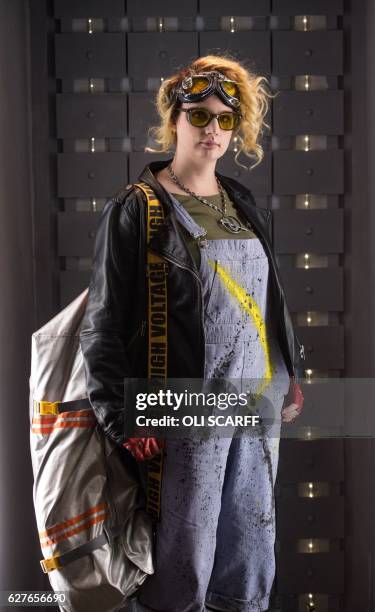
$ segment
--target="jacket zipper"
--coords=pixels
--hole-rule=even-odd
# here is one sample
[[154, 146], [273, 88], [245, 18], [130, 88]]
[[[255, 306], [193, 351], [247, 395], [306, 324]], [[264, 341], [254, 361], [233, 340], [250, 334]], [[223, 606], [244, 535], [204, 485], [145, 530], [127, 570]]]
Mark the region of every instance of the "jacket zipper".
[[[200, 278], [195, 271], [188, 267], [180, 263], [172, 257], [168, 257], [163, 254], [162, 257], [168, 261], [183, 269], [188, 270], [195, 277], [198, 282], [199, 288], [199, 305], [201, 324], [202, 333], [203, 337], [202, 366], [204, 369], [205, 359], [205, 332], [203, 314], [203, 309], [202, 300], [203, 292], [202, 283]], [[156, 254], [160, 257], [161, 255], [156, 251], [150, 248], [149, 249], [150, 251]], [[202, 376], [204, 378], [204, 371]]]

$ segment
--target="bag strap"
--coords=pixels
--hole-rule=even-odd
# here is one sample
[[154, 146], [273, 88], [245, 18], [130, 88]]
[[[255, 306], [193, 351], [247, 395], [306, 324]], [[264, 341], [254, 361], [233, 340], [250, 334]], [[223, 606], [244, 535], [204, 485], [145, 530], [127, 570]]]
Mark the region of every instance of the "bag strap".
[[39, 560], [44, 573], [48, 573], [54, 570], [62, 568], [69, 563], [83, 557], [108, 543], [112, 545], [113, 539], [121, 534], [124, 528], [123, 524], [110, 527], [103, 526], [103, 533], [87, 542], [71, 550], [61, 554], [55, 555], [46, 559]]
[[57, 415], [64, 412], [68, 412], [87, 409], [91, 409], [91, 405], [87, 397], [81, 399], [65, 401], [66, 402], [57, 401], [53, 402], [47, 401], [40, 401], [34, 400], [33, 402], [34, 414], [41, 415]]
[[[167, 336], [167, 285], [168, 263], [161, 257], [147, 249], [148, 305], [148, 379], [167, 379], [167, 359], [168, 355]], [[147, 461], [147, 478], [146, 509], [155, 523], [160, 519], [160, 507], [163, 461], [163, 449], [159, 454]], [[164, 211], [162, 205], [149, 185], [142, 182], [133, 185], [138, 187], [145, 193], [147, 200], [147, 245], [158, 230], [158, 226], [164, 221]]]

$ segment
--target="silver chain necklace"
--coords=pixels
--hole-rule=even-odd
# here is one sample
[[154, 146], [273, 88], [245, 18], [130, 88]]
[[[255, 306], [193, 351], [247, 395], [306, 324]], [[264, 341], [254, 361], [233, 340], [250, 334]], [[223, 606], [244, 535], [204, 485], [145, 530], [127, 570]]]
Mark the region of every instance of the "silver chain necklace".
[[200, 196], [193, 192], [181, 183], [173, 171], [171, 162], [168, 166], [168, 171], [173, 181], [182, 189], [203, 203], [214, 209], [223, 216], [217, 220], [229, 233], [237, 233], [241, 231], [252, 231], [252, 225], [247, 221], [247, 227], [242, 224], [237, 218], [231, 215], [227, 215], [227, 203], [224, 191], [218, 178], [215, 173], [215, 177], [219, 190], [223, 207], [222, 209], [212, 203], [207, 201], [204, 197]]

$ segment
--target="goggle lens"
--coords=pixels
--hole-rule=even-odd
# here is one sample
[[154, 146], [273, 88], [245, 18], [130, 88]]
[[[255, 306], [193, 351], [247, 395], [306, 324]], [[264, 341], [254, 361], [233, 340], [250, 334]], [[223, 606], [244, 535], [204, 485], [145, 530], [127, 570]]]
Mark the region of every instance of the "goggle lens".
[[[199, 94], [205, 91], [210, 85], [210, 80], [208, 77], [200, 76], [191, 76], [192, 85], [184, 90], [190, 94]], [[238, 86], [234, 82], [225, 80], [221, 80], [220, 84], [223, 90], [230, 96], [239, 99], [240, 95]]]
[[189, 93], [193, 94], [197, 94], [201, 93], [206, 89], [208, 88], [209, 84], [209, 79], [204, 77], [193, 77], [192, 80], [192, 85], [189, 89]]
[[228, 95], [233, 96], [231, 97], [239, 98], [239, 90], [235, 83], [228, 81], [223, 80], [222, 82], [221, 80], [221, 85], [222, 87]]

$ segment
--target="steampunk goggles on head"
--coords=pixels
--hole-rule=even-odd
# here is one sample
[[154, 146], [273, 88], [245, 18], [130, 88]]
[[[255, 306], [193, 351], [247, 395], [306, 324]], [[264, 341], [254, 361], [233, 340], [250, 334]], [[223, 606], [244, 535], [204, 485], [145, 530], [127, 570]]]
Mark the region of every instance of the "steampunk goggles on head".
[[184, 102], [193, 102], [200, 101], [213, 94], [217, 94], [224, 103], [237, 110], [240, 105], [240, 93], [238, 85], [235, 81], [229, 79], [223, 74], [217, 71], [210, 71], [197, 74], [191, 74], [187, 76], [177, 85], [172, 93], [172, 99]]

